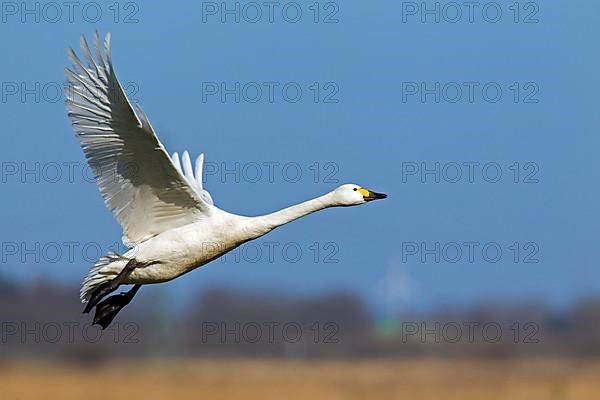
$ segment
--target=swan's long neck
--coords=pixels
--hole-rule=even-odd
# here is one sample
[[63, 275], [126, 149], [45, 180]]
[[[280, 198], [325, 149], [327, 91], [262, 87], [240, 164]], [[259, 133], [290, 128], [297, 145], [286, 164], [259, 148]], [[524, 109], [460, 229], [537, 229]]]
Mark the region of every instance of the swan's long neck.
[[266, 215], [250, 218], [250, 222], [251, 230], [257, 230], [252, 234], [257, 237], [263, 235], [280, 226], [317, 211], [337, 205], [333, 201], [332, 192], [324, 195], [284, 209]]

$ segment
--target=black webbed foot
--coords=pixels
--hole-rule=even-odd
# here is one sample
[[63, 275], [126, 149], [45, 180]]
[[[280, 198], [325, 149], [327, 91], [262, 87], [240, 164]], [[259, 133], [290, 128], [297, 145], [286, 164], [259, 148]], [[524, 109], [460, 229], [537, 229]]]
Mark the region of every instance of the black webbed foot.
[[105, 282], [98, 286], [93, 292], [87, 304], [82, 313], [89, 313], [93, 307], [97, 305], [100, 301], [104, 297], [113, 292], [119, 287], [131, 272], [135, 269], [136, 265], [136, 260], [131, 258], [121, 272], [112, 280], [108, 282]]
[[109, 297], [101, 302], [97, 304], [93, 322], [93, 325], [97, 324], [101, 326], [103, 330], [107, 328], [122, 308], [129, 304], [132, 299], [142, 285], [137, 284], [127, 292], [123, 292]]

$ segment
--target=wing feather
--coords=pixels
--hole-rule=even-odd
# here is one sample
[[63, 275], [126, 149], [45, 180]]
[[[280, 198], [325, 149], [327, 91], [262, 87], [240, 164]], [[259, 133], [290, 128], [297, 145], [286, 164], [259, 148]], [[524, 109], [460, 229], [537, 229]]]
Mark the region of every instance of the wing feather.
[[94, 175], [105, 202], [123, 228], [123, 242], [129, 246], [134, 246], [164, 231], [192, 223], [206, 217], [210, 212], [210, 206], [182, 174], [178, 159], [172, 161], [157, 137], [145, 113], [140, 109], [134, 110], [115, 74], [110, 56], [110, 34], [106, 35], [103, 54], [97, 31], [93, 39], [97, 60], [93, 57], [85, 37], [80, 40], [87, 67], [71, 48], [68, 53], [74, 69], [66, 69], [66, 106], [78, 139]]
[[195, 162], [195, 169], [192, 169], [192, 163], [188, 151], [184, 151], [180, 160], [179, 154], [176, 151], [171, 157], [173, 163], [178, 171], [185, 177], [189, 184], [196, 192], [201, 199], [210, 205], [214, 205], [214, 202], [210, 194], [203, 186], [202, 178], [204, 158], [204, 154], [202, 153], [198, 156]]
[[203, 190], [203, 184], [202, 180], [203, 178], [202, 174], [203, 174], [204, 153], [201, 153], [196, 160], [195, 167], [195, 175], [197, 184], [200, 190]]

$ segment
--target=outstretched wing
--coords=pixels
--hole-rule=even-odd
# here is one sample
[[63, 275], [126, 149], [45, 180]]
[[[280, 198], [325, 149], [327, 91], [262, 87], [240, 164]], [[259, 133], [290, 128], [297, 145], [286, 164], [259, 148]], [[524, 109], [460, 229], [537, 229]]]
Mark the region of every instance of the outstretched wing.
[[190, 157], [188, 151], [183, 151], [181, 162], [177, 152], [172, 154], [171, 158], [176, 168], [187, 180], [190, 185], [205, 202], [209, 204], [214, 205], [212, 197], [208, 191], [203, 188], [202, 176], [204, 160], [204, 155], [202, 152], [195, 161], [195, 170], [193, 169]]
[[210, 205], [201, 198], [175, 166], [154, 132], [148, 119], [141, 109], [134, 111], [115, 74], [110, 55], [110, 34], [106, 35], [103, 53], [97, 31], [94, 36], [96, 60], [92, 56], [85, 37], [81, 37], [81, 47], [88, 65], [83, 64], [73, 50], [69, 48], [69, 54], [74, 70], [66, 69], [67, 82], [65, 86], [68, 114], [105, 202], [123, 228], [123, 243], [131, 247], [164, 231], [198, 221], [210, 212]]

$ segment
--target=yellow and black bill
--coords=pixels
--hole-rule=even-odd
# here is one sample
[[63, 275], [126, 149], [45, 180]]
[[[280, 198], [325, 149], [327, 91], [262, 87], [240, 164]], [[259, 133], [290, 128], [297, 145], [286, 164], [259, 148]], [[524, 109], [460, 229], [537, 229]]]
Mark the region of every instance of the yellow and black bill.
[[387, 194], [380, 193], [376, 192], [363, 188], [359, 188], [358, 191], [363, 195], [363, 199], [368, 202], [369, 201], [371, 201], [379, 199], [383, 199], [387, 198]]

